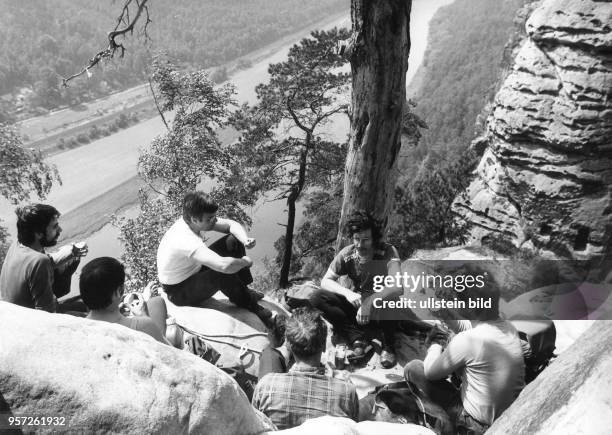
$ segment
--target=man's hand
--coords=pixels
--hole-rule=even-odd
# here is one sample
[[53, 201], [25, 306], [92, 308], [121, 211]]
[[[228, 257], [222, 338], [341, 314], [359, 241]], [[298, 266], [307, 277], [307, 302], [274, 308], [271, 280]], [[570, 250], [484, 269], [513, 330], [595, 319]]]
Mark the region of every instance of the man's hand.
[[79, 242], [72, 245], [72, 254], [76, 257], [83, 257], [87, 255], [88, 251], [88, 247], [86, 243], [87, 242]]
[[361, 305], [361, 295], [358, 293], [352, 291], [348, 291], [344, 296], [355, 308], [359, 308]]
[[252, 258], [251, 260], [250, 257], [246, 256], [244, 256], [243, 255], [242, 260], [246, 262], [248, 264], [244, 267], [250, 268], [253, 264]]
[[360, 306], [357, 312], [356, 319], [357, 323], [360, 325], [364, 325], [369, 323], [370, 319], [368, 310], [364, 310], [363, 304], [362, 306]]
[[245, 248], [248, 249], [255, 247], [256, 243], [256, 239], [254, 238], [247, 238], [244, 244]]
[[425, 346], [428, 347], [432, 344], [438, 344], [444, 348], [448, 342], [449, 336], [448, 332], [441, 329], [437, 326], [434, 326], [430, 331], [425, 341]]

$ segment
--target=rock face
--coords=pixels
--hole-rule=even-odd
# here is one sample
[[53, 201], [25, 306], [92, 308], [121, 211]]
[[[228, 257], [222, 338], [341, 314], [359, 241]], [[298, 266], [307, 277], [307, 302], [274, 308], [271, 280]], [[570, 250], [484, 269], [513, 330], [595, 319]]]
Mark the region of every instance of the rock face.
[[472, 237], [478, 243], [487, 235], [499, 235], [517, 245], [534, 246], [564, 257], [588, 258], [604, 253], [610, 247], [612, 235], [612, 3], [593, 0], [546, 0], [533, 13], [526, 23], [528, 38], [518, 52], [513, 69], [498, 92], [484, 138], [487, 146], [473, 181], [466, 191], [467, 200], [458, 197], [454, 205], [455, 210], [473, 224]]
[[[222, 355], [216, 364], [223, 367], [233, 367], [242, 365], [246, 372], [254, 376], [258, 376], [259, 366], [259, 356], [262, 350], [269, 345], [265, 326], [256, 315], [231, 303], [225, 298], [217, 295], [203, 303], [201, 307], [177, 306], [166, 299], [166, 303], [169, 315], [173, 316], [178, 324], [194, 332], [205, 336], [208, 344]], [[286, 313], [281, 306], [265, 299], [259, 303], [273, 311]]]
[[525, 388], [518, 398], [487, 431], [487, 435], [524, 434], [609, 434], [612, 425], [612, 354], [609, 349], [612, 344], [612, 321], [597, 321], [566, 351], [541, 373], [539, 377]]
[[63, 315], [31, 310], [0, 301], [0, 412], [18, 415], [29, 414], [66, 417], [66, 426], [52, 428], [53, 432], [114, 433], [177, 433], [236, 434], [264, 433], [269, 428], [252, 408], [243, 392], [229, 376], [213, 366], [192, 355], [161, 344], [146, 335], [120, 326]]

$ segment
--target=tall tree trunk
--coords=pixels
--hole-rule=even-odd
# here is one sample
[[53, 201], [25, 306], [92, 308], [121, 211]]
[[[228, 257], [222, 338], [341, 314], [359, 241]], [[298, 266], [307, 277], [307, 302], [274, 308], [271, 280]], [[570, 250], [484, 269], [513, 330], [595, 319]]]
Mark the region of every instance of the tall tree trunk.
[[284, 247], [283, 260], [279, 280], [279, 284], [280, 288], [286, 288], [289, 284], [289, 275], [291, 263], [294, 230], [296, 210], [296, 204], [302, 193], [305, 183], [307, 161], [307, 157], [311, 140], [311, 133], [307, 133], [306, 137], [305, 146], [300, 156], [300, 163], [297, 182], [292, 189], [287, 199], [288, 209], [288, 217], [284, 242]]
[[352, 212], [361, 209], [368, 211], [384, 224], [384, 231], [393, 206], [398, 152], [400, 148], [402, 117], [406, 91], [406, 77], [410, 44], [409, 29], [412, 0], [351, 0], [352, 34], [349, 50], [352, 74], [352, 91], [351, 132], [345, 170], [344, 195], [336, 251], [345, 244], [341, 233], [347, 218]]
[[289, 276], [291, 261], [294, 229], [296, 209], [296, 201], [297, 195], [293, 195], [297, 188], [295, 188], [290, 194], [287, 200], [288, 208], [288, 217], [284, 242], [284, 247], [283, 260], [280, 273], [279, 284], [280, 288], [286, 288], [289, 284]]

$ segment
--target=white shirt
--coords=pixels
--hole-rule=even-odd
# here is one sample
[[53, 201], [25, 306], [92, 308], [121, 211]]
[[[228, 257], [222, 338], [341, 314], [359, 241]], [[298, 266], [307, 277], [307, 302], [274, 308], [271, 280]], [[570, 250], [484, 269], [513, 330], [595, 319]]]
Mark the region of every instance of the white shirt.
[[461, 396], [464, 408], [469, 414], [481, 423], [490, 424], [513, 402], [524, 386], [524, 363], [521, 346], [517, 331], [509, 322], [499, 320], [488, 322], [482, 322], [473, 328], [459, 333], [451, 341], [443, 353], [442, 348], [436, 344], [431, 346], [424, 361], [425, 371], [429, 378], [440, 379], [457, 370], [462, 371]]
[[191, 258], [197, 249], [202, 248], [209, 249], [202, 238], [191, 230], [183, 218], [179, 218], [168, 230], [164, 235], [158, 248], [157, 255], [157, 262], [158, 276], [160, 283], [168, 285], [177, 284], [185, 280], [200, 270], [203, 265]]

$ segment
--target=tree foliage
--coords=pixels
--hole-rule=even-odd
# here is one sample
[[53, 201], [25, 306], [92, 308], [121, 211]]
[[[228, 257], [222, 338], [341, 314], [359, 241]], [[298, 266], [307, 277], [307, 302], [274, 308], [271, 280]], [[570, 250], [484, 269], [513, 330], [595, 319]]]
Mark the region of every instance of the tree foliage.
[[347, 105], [344, 97], [350, 77], [341, 68], [346, 61], [335, 52], [338, 42], [349, 35], [345, 30], [316, 31], [289, 50], [287, 61], [269, 66], [270, 82], [256, 86], [258, 101], [253, 107], [245, 105], [233, 116], [233, 124], [242, 134], [239, 141], [231, 147], [236, 170], [231, 176], [244, 181], [226, 184], [229, 188], [227, 196], [248, 198], [252, 202], [266, 194], [272, 195], [275, 200], [286, 200], [288, 207], [286, 232], [282, 244], [280, 283], [281, 287], [288, 286], [295, 220], [296, 204], [302, 197], [306, 189], [314, 187], [328, 188], [341, 176], [346, 150], [346, 145], [324, 139], [322, 128], [335, 115], [346, 111]]
[[22, 140], [13, 127], [6, 125], [0, 125], [0, 194], [14, 204], [27, 200], [34, 194], [40, 198], [46, 197], [54, 182], [61, 182], [56, 168], [44, 162], [41, 153], [23, 148]]
[[504, 68], [503, 59], [506, 44], [513, 39], [517, 31], [515, 14], [520, 7], [533, 0], [458, 0], [440, 9], [431, 20], [427, 50], [422, 64], [408, 91], [410, 98], [418, 102], [418, 114], [430, 127], [423, 135], [417, 148], [403, 144], [402, 157], [399, 166], [402, 172], [415, 174], [421, 161], [431, 152], [431, 158], [442, 158], [465, 150], [473, 139], [482, 131], [484, 117], [480, 115], [486, 104], [493, 99]]
[[[21, 138], [17, 133], [14, 127], [8, 125], [0, 124], [0, 195], [15, 205], [28, 200], [33, 196], [44, 199], [54, 183], [62, 183], [57, 170], [54, 166], [45, 163], [41, 153], [23, 148], [23, 144]], [[0, 266], [6, 253], [8, 234], [4, 227], [0, 226]]]
[[396, 189], [396, 206], [391, 221], [389, 241], [397, 247], [402, 257], [407, 257], [416, 249], [461, 244], [466, 241], [468, 227], [466, 222], [455, 215], [452, 210], [451, 206], [456, 196], [463, 193], [471, 181], [471, 173], [478, 160], [477, 154], [471, 149], [457, 156], [453, 156], [441, 161], [428, 157], [420, 165], [415, 177], [410, 180], [400, 180]]

